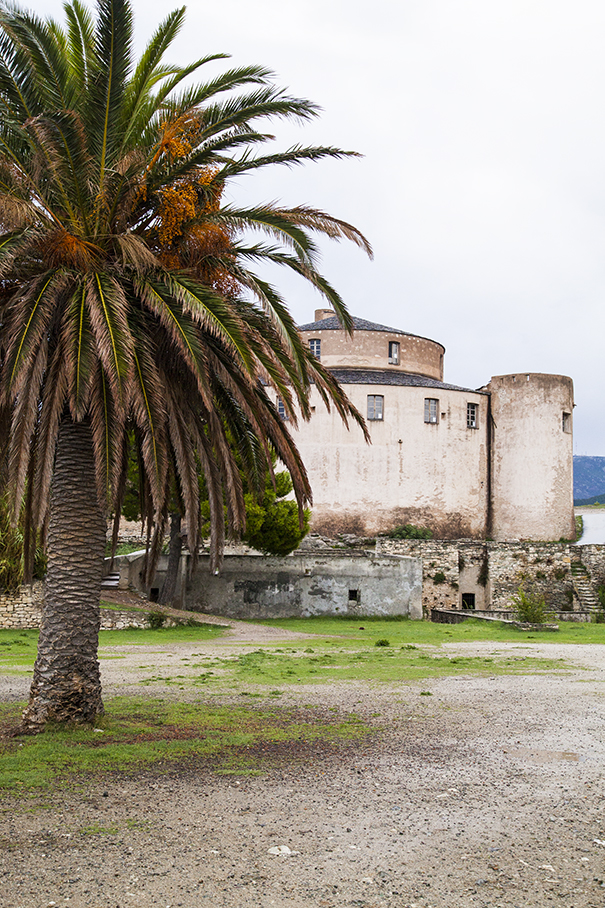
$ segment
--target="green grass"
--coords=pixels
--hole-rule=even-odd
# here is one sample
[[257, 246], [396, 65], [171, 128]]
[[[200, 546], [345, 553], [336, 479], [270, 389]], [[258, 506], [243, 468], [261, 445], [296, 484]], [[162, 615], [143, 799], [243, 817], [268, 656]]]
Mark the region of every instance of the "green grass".
[[[123, 645], [155, 645], [204, 642], [216, 639], [224, 633], [225, 629], [214, 625], [204, 624], [190, 627], [185, 625], [154, 630], [132, 628], [121, 630], [101, 631], [99, 637], [99, 658], [119, 658], [119, 654], [105, 652], [106, 648]], [[25, 670], [33, 667], [37, 651], [38, 629], [13, 630], [0, 629], [0, 671], [6, 672], [17, 666]]]
[[191, 626], [185, 624], [172, 627], [164, 627], [156, 629], [147, 628], [143, 629], [135, 628], [128, 628], [121, 630], [113, 630], [101, 631], [99, 635], [99, 645], [101, 651], [104, 647], [124, 645], [158, 645], [185, 643], [208, 642], [216, 639], [226, 632], [224, 627], [208, 624], [202, 624]]
[[310, 618], [277, 619], [254, 622], [288, 629], [294, 631], [325, 637], [329, 635], [369, 642], [372, 646], [380, 639], [389, 639], [391, 647], [407, 644], [426, 644], [436, 646], [449, 642], [469, 642], [478, 641], [513, 642], [538, 641], [542, 643], [590, 643], [605, 644], [605, 625], [558, 621], [560, 630], [555, 633], [550, 632], [520, 631], [500, 623], [469, 619], [459, 625], [447, 625], [407, 619], [355, 618], [318, 617]]
[[[184, 771], [196, 768], [222, 772], [260, 772], [275, 760], [286, 758], [295, 761], [311, 748], [329, 750], [360, 740], [376, 732], [353, 715], [336, 715], [315, 710], [240, 706], [211, 707], [207, 705], [127, 698], [117, 698], [107, 703], [107, 715], [99, 718], [95, 730], [89, 727], [53, 729], [34, 737], [0, 739], [0, 790], [15, 791], [43, 788], [53, 783], [70, 781], [79, 776], [152, 768], [167, 772], [178, 763]], [[0, 721], [4, 726], [17, 724], [23, 704], [0, 706]]]

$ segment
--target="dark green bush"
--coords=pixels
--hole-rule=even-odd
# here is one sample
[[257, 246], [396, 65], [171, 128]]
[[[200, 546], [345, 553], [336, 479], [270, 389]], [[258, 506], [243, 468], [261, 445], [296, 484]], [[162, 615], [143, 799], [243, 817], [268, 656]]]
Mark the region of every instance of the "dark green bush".
[[429, 539], [433, 537], [433, 532], [428, 528], [416, 526], [411, 524], [406, 524], [394, 528], [390, 531], [384, 534], [387, 538], [398, 539]]
[[517, 592], [512, 598], [513, 608], [517, 615], [518, 620], [524, 623], [539, 624], [547, 623], [552, 618], [552, 614], [547, 606], [544, 595], [531, 590], [526, 592], [523, 581], [518, 588]]
[[165, 624], [167, 619], [165, 614], [156, 611], [148, 613], [147, 618], [148, 625], [152, 629], [158, 629], [162, 628]]

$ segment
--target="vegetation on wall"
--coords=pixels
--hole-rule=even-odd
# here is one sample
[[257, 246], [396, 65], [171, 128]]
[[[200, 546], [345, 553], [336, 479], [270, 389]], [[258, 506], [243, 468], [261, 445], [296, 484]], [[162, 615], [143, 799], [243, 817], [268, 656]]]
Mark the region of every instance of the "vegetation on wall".
[[394, 528], [383, 535], [392, 539], [431, 539], [433, 536], [433, 532], [429, 529], [425, 527], [421, 527], [410, 524], [405, 524]]

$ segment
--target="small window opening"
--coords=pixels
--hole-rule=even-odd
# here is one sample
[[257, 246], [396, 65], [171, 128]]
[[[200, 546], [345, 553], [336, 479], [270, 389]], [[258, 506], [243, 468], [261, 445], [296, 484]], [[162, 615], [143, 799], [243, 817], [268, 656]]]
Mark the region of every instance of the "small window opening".
[[311, 352], [317, 359], [321, 359], [321, 339], [309, 339], [309, 345]]
[[570, 434], [572, 430], [571, 413], [563, 412], [562, 415], [562, 428], [563, 432]]
[[388, 345], [388, 364], [399, 365], [400, 361], [400, 346], [399, 342], [394, 342], [390, 341]]
[[467, 427], [474, 429], [478, 428], [478, 404], [474, 403], [467, 403]]
[[359, 597], [358, 594], [359, 593], [358, 589], [349, 589], [348, 594], [348, 598], [350, 602], [353, 601], [357, 602]]
[[367, 395], [367, 418], [369, 421], [374, 420], [374, 421], [383, 420], [384, 406], [384, 395]]
[[475, 610], [475, 593], [462, 593], [462, 609]]
[[159, 598], [160, 589], [156, 587], [150, 589], [149, 596], [149, 601], [154, 602], [158, 602]]
[[277, 407], [278, 413], [281, 419], [285, 421], [289, 419], [286, 411], [284, 402], [279, 397], [277, 400]]
[[437, 424], [438, 420], [439, 404], [438, 399], [433, 399], [427, 398], [424, 402], [424, 423]]

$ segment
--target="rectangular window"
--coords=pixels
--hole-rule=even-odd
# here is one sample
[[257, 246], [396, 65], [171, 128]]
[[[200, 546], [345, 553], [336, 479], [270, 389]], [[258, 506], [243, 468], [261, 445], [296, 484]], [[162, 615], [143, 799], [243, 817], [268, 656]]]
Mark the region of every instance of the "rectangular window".
[[284, 403], [281, 398], [277, 398], [277, 407], [278, 413], [282, 420], [288, 420], [288, 416], [285, 407]]
[[438, 399], [433, 399], [427, 398], [424, 402], [424, 422], [426, 423], [437, 424], [438, 420], [438, 415], [439, 403]]
[[563, 412], [562, 415], [562, 428], [563, 432], [570, 434], [572, 431], [572, 422], [571, 413]]
[[311, 339], [309, 342], [309, 346], [312, 354], [318, 359], [322, 358], [321, 357], [321, 339]]
[[367, 395], [367, 420], [383, 420], [384, 400], [383, 395]]
[[399, 365], [400, 361], [400, 346], [399, 342], [389, 342], [388, 349], [388, 364]]
[[475, 429], [478, 428], [478, 403], [467, 403], [467, 427]]

